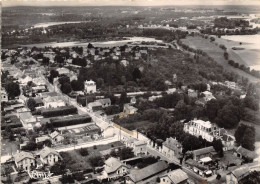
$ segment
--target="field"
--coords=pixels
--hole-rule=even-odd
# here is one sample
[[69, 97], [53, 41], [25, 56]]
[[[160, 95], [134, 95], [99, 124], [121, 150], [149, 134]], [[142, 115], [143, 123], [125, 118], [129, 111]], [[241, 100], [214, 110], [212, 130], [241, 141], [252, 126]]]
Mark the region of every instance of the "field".
[[124, 144], [118, 141], [119, 142], [116, 142], [104, 145], [97, 145], [95, 150], [94, 147], [87, 148], [89, 155], [85, 156], [81, 156], [78, 150], [74, 150], [60, 153], [66, 163], [66, 169], [70, 169], [73, 173], [73, 171], [78, 171], [83, 170], [92, 169], [92, 167], [89, 162], [88, 159], [93, 156], [101, 156], [100, 152], [98, 151], [101, 151], [109, 149], [113, 146], [114, 147], [119, 147], [124, 145]]
[[[219, 48], [219, 46], [214, 43], [216, 42], [210, 42], [210, 40], [209, 39], [205, 39], [199, 36], [192, 37], [190, 36], [185, 39], [182, 39], [182, 42], [187, 45], [195, 49], [200, 49], [204, 51], [218, 63], [224, 67], [227, 71], [231, 71], [240, 75], [241, 76], [248, 78], [251, 82], [260, 82], [260, 79], [258, 79], [240, 70], [233, 67], [228, 64], [227, 60], [225, 60], [223, 55], [224, 51], [223, 50]], [[244, 61], [233, 51], [231, 52], [229, 52], [229, 59], [231, 59], [241, 64], [245, 64], [246, 65], [245, 61]]]

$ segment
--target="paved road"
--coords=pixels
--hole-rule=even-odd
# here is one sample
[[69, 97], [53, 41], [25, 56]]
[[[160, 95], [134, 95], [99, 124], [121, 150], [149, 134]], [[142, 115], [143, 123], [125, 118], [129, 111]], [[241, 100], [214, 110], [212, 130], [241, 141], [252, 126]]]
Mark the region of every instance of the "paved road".
[[[149, 146], [147, 146], [147, 149], [149, 153], [157, 157], [158, 156], [162, 159], [160, 160], [165, 160], [169, 163], [173, 163], [179, 165], [180, 165], [178, 161], [174, 161], [170, 159], [164, 155], [153, 148]], [[184, 170], [187, 173], [190, 179], [191, 180], [195, 183], [198, 184], [202, 184], [203, 182], [203, 178], [202, 178], [196, 174], [194, 172], [183, 166], [181, 166], [183, 171]]]

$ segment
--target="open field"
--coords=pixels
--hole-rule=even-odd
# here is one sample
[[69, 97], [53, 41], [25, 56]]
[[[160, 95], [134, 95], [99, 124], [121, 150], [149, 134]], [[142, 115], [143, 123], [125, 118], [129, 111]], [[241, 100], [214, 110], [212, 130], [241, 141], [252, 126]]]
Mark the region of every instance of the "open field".
[[[199, 36], [192, 37], [190, 36], [185, 39], [182, 39], [182, 42], [187, 45], [195, 49], [200, 49], [204, 51], [218, 63], [224, 67], [227, 71], [231, 71], [243, 77], [249, 78], [250, 82], [260, 82], [260, 79], [259, 79], [248, 74], [241, 70], [237, 69], [233, 67], [228, 64], [227, 60], [225, 60], [223, 55], [224, 51], [217, 45], [213, 42], [209, 42], [211, 41], [209, 39], [205, 39]], [[229, 58], [241, 64], [246, 64], [245, 61], [234, 52], [230, 52], [230, 56]]]

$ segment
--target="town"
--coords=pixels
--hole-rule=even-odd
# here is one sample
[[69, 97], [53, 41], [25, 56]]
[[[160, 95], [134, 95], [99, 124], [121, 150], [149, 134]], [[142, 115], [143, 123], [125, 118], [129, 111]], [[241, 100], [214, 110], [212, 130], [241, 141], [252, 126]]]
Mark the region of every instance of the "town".
[[[248, 21], [239, 19], [215, 18], [210, 29], [211, 22], [200, 17], [200, 21], [204, 20], [208, 27], [196, 26], [171, 26], [172, 20], [156, 21], [151, 24], [145, 23], [134, 28], [130, 21], [127, 29], [135, 29], [134, 37], [123, 31], [115, 33], [109, 31], [109, 27], [102, 33], [105, 38], [101, 39], [91, 30], [92, 38], [78, 44], [59, 41], [53, 45], [42, 45], [41, 41], [19, 44], [26, 36], [44, 35], [49, 38], [56, 37], [58, 32], [42, 28], [42, 34], [36, 28], [22, 28], [28, 31], [3, 32], [3, 45], [9, 42], [13, 44], [13, 39], [17, 37], [17, 45], [5, 47], [1, 50], [1, 170], [1, 183], [78, 183], [82, 184], [107, 183], [183, 184], [208, 183], [244, 184], [260, 182], [259, 147], [260, 97], [260, 73], [238, 59], [234, 46], [223, 41], [223, 36], [231, 34], [251, 35], [258, 34], [258, 27], [250, 27]], [[193, 46], [198, 41], [206, 45], [210, 45], [210, 49]], [[181, 10], [174, 9], [174, 12], [201, 13], [201, 11]], [[207, 10], [202, 11], [207, 14], [219, 12], [222, 16], [223, 10]], [[184, 19], [179, 19], [175, 24], [183, 24]], [[71, 24], [67, 23], [59, 28], [63, 29]], [[214, 47], [218, 52], [211, 56]], [[242, 43], [237, 45], [239, 48], [246, 44]], [[187, 17], [187, 21], [194, 21]], [[66, 34], [71, 34], [69, 30]]]

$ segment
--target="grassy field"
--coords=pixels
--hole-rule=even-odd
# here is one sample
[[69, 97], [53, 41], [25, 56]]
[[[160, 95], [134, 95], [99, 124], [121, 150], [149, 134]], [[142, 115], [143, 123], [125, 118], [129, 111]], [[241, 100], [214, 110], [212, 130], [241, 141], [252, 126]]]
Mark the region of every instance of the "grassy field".
[[[209, 39], [205, 39], [199, 36], [192, 37], [190, 36], [185, 39], [182, 39], [182, 42], [187, 45], [195, 49], [200, 49], [204, 51], [218, 63], [223, 66], [226, 70], [235, 72], [241, 76], [248, 78], [251, 82], [260, 82], [260, 79], [258, 79], [246, 73], [241, 70], [237, 69], [233, 67], [228, 64], [227, 60], [225, 60], [223, 55], [224, 51], [223, 50], [219, 48], [219, 46], [214, 43], [216, 42], [210, 42], [210, 40]], [[241, 64], [245, 64], [246, 65], [245, 61], [244, 61], [233, 51], [228, 51], [229, 53], [229, 59], [231, 59]]]
[[97, 156], [101, 156], [100, 151], [106, 150], [111, 148], [113, 144], [113, 147], [119, 147], [124, 145], [124, 144], [118, 141], [117, 142], [111, 143], [104, 145], [97, 145], [96, 148], [92, 147], [87, 148], [89, 155], [85, 156], [81, 156], [79, 152], [79, 150], [74, 150], [65, 152], [61, 152], [61, 155], [66, 163], [66, 169], [70, 169], [72, 171], [78, 171], [82, 170], [91, 169], [92, 167], [89, 162], [88, 160], [90, 157]]

